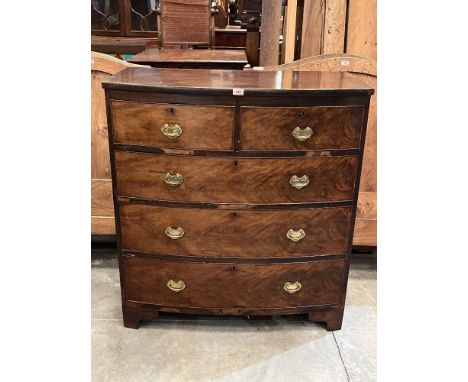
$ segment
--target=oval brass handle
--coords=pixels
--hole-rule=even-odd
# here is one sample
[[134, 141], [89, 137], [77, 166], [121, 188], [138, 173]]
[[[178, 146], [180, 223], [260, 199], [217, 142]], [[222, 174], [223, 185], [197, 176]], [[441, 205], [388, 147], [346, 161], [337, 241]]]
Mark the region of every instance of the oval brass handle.
[[305, 141], [310, 138], [313, 134], [313, 132], [312, 128], [308, 127], [301, 129], [300, 127], [296, 127], [292, 132], [292, 136], [297, 140], [301, 142]]
[[166, 123], [162, 126], [161, 130], [163, 134], [167, 137], [171, 139], [174, 139], [178, 137], [182, 134], [182, 129], [180, 125], [176, 123], [174, 124], [170, 124]]
[[172, 174], [168, 172], [165, 176], [164, 179], [165, 183], [173, 187], [176, 187], [183, 183], [183, 177], [182, 175], [178, 173]]
[[176, 240], [182, 238], [184, 235], [184, 230], [180, 227], [170, 227], [170, 226], [166, 228], [165, 233], [169, 238]]
[[305, 236], [305, 231], [302, 229], [300, 229], [296, 231], [292, 229], [289, 229], [286, 235], [288, 239], [294, 242], [296, 242], [302, 240]]
[[309, 177], [306, 175], [301, 176], [303, 177], [298, 177], [297, 175], [293, 175], [290, 179], [290, 183], [293, 187], [297, 189], [301, 189], [307, 186], [310, 182]]
[[177, 281], [171, 280], [169, 280], [167, 284], [167, 287], [171, 290], [175, 292], [180, 292], [185, 289], [186, 285], [185, 284], [182, 280]]
[[287, 282], [284, 284], [283, 289], [287, 292], [292, 294], [297, 292], [302, 288], [302, 284], [298, 281], [297, 281], [293, 283]]

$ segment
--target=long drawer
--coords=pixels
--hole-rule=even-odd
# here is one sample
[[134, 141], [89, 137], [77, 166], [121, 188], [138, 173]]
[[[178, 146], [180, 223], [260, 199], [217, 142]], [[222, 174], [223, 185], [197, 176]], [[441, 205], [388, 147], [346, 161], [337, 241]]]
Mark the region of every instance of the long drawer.
[[139, 145], [163, 148], [178, 148], [220, 150], [232, 150], [233, 143], [234, 107], [226, 106], [205, 106], [172, 104], [140, 103], [124, 101], [112, 101], [111, 106], [113, 121], [113, 132], [114, 142], [129, 145]]
[[241, 150], [269, 150], [282, 151], [305, 150], [350, 149], [359, 148], [361, 131], [363, 123], [364, 110], [362, 106], [316, 106], [312, 107], [282, 107], [278, 108], [258, 107], [241, 107]]
[[341, 304], [341, 296], [345, 276], [346, 260], [333, 260], [304, 263], [258, 264], [233, 264], [178, 262], [136, 257], [123, 259], [123, 269], [125, 284], [125, 294], [127, 300], [173, 307], [232, 308], [284, 308], [316, 305]]
[[250, 203], [255, 204], [315, 202], [352, 200], [358, 159], [356, 156], [302, 158], [245, 158], [168, 155], [128, 152], [115, 152], [118, 196], [174, 201], [221, 203]]
[[351, 207], [308, 209], [286, 210], [277, 211], [221, 209], [173, 208], [145, 205], [125, 204], [120, 205], [121, 244], [124, 250], [185, 256], [222, 258], [227, 257], [250, 258], [278, 258], [308, 256], [317, 256], [331, 254], [343, 254], [347, 252], [349, 230], [351, 215]]

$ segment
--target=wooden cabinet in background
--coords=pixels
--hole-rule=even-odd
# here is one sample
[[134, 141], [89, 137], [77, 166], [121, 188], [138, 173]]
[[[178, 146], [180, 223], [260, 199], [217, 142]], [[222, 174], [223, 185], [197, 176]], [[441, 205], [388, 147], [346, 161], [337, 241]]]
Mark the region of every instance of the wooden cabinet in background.
[[91, 0], [91, 29], [92, 35], [130, 37], [157, 37], [158, 32], [157, 17], [159, 0]]
[[148, 44], [157, 45], [158, 37], [158, 8], [159, 0], [91, 0], [91, 49], [97, 52], [117, 54], [135, 54], [144, 50]]

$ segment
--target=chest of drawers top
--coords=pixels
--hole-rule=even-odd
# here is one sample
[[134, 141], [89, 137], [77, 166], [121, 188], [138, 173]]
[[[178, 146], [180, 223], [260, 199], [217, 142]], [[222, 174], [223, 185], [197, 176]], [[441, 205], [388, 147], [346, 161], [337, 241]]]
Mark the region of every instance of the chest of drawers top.
[[275, 71], [263, 71], [259, 70], [245, 71], [227, 70], [181, 69], [177, 70], [160, 68], [127, 68], [103, 83], [103, 88], [111, 90], [154, 91], [181, 94], [224, 95], [233, 95], [233, 88], [237, 96], [262, 96], [285, 95], [289, 96], [298, 95], [344, 96], [373, 95], [373, 89], [365, 84], [357, 80], [351, 75], [345, 72]]

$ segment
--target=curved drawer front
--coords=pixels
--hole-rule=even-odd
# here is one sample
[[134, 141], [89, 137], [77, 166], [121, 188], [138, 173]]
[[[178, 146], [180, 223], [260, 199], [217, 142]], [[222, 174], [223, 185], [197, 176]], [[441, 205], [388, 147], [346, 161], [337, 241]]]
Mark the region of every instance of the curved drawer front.
[[346, 260], [334, 260], [304, 263], [272, 264], [232, 264], [177, 262], [132, 257], [124, 259], [124, 271], [126, 300], [175, 307], [230, 308], [279, 308], [333, 304], [341, 304], [341, 290], [344, 284], [345, 268]]
[[224, 106], [206, 106], [171, 104], [141, 103], [122, 101], [112, 101], [111, 106], [112, 114], [114, 143], [149, 146], [163, 148], [180, 148], [218, 150], [233, 150], [234, 107]]
[[[174, 201], [220, 203], [249, 203], [254, 204], [291, 203], [352, 200], [358, 158], [354, 156], [307, 158], [282, 158], [278, 159], [262, 158], [207, 157], [195, 156], [162, 155], [143, 153], [115, 152], [118, 196]], [[167, 183], [172, 180], [179, 183], [175, 186]]]
[[[351, 212], [351, 207], [266, 211], [184, 208], [172, 208], [146, 205], [120, 204], [120, 216], [122, 249], [133, 251], [185, 256], [222, 258], [227, 257], [252, 258], [269, 258], [334, 254], [345, 254], [347, 250]], [[172, 227], [171, 231], [166, 233], [167, 227]]]
[[364, 108], [360, 106], [317, 106], [313, 107], [274, 108], [262, 107], [241, 107], [241, 150], [269, 150], [288, 151], [292, 150], [351, 149], [360, 147], [360, 135], [363, 122]]

